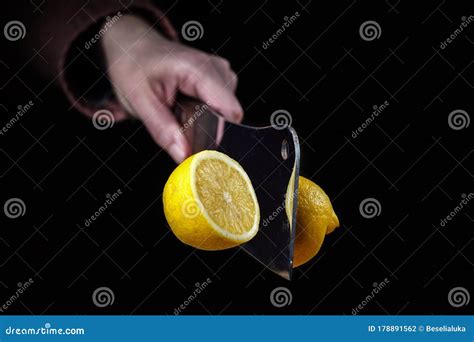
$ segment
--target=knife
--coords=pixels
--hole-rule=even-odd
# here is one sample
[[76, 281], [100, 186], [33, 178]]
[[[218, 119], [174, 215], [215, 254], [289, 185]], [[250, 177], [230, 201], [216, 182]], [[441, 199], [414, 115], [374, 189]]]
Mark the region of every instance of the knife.
[[289, 280], [292, 276], [294, 243], [295, 237], [296, 215], [300, 152], [297, 134], [292, 127], [255, 127], [226, 121], [224, 117], [205, 103], [190, 97], [178, 95], [174, 112], [181, 125], [181, 129], [191, 145], [193, 154], [205, 150], [216, 150], [226, 154], [240, 163], [248, 175], [254, 187], [260, 209], [260, 222], [259, 231], [254, 238], [240, 247], [266, 267], [277, 274]]

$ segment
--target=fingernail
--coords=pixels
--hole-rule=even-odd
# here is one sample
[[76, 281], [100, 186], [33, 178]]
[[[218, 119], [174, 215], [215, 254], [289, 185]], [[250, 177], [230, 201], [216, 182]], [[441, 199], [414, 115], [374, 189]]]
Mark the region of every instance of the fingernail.
[[240, 123], [242, 121], [243, 117], [243, 113], [241, 112], [235, 112], [233, 113], [233, 117], [235, 121], [235, 122]]
[[175, 142], [170, 146], [168, 151], [170, 155], [174, 160], [175, 162], [179, 164], [180, 163], [185, 159], [185, 152], [183, 147], [179, 144]]

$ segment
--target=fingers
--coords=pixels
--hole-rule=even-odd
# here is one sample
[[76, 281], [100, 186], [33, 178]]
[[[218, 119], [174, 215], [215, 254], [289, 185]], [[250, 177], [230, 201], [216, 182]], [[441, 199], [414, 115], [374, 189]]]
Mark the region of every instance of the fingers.
[[219, 73], [223, 78], [225, 82], [227, 87], [234, 93], [236, 92], [238, 78], [236, 74], [231, 68], [230, 62], [227, 59], [215, 56], [212, 56], [210, 59], [214, 62], [213, 64], [216, 69], [217, 69]]
[[177, 163], [181, 163], [190, 153], [190, 147], [185, 137], [181, 128], [167, 105], [163, 104], [155, 95], [149, 86], [143, 86], [141, 90], [137, 92], [141, 95], [131, 97], [130, 101], [136, 114], [141, 120], [156, 143], [164, 149], [172, 158]]
[[229, 64], [226, 60], [212, 56], [206, 56], [204, 62], [201, 58], [198, 62], [187, 66], [183, 71], [183, 82], [179, 83], [180, 90], [187, 95], [195, 97], [200, 99], [219, 112], [228, 120], [234, 122], [241, 122], [243, 115], [243, 110], [234, 92], [237, 84], [237, 76], [230, 68]]

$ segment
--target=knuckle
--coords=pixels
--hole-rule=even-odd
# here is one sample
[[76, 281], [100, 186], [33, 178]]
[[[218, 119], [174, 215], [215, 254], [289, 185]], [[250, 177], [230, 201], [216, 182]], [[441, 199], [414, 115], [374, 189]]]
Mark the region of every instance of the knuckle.
[[238, 82], [238, 76], [233, 70], [229, 70], [228, 75], [228, 80], [227, 84], [228, 82], [234, 91], [237, 86]]
[[237, 73], [233, 70], [231, 70], [233, 69], [229, 70], [229, 77], [235, 82], [239, 81], [238, 80], [238, 76]]
[[176, 56], [176, 60], [178, 60], [183, 64], [191, 68], [195, 68], [198, 67], [204, 63], [206, 59], [206, 54], [196, 50], [188, 49], [184, 49]]
[[203, 63], [207, 60], [209, 59], [208, 55], [205, 53], [201, 51], [197, 50], [188, 50], [186, 53], [187, 59], [193, 63], [199, 65]]
[[230, 69], [231, 67], [230, 61], [228, 59], [220, 57], [216, 57], [218, 63], [222, 65], [224, 67]]

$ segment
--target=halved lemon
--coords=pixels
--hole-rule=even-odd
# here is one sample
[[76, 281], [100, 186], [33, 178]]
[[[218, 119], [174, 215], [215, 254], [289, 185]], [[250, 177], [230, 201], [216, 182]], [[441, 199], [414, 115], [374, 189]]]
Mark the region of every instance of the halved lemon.
[[293, 267], [298, 267], [312, 259], [319, 251], [326, 235], [334, 231], [339, 225], [339, 220], [333, 208], [329, 198], [322, 188], [307, 178], [299, 176], [298, 201], [294, 250]]
[[164, 212], [171, 229], [178, 239], [184, 243], [199, 249], [210, 250], [221, 250], [237, 246], [252, 239], [257, 234], [260, 218], [259, 208], [254, 189], [248, 176], [242, 167], [235, 160], [220, 152], [206, 150], [191, 156], [184, 161], [173, 171], [165, 185], [163, 195]]

